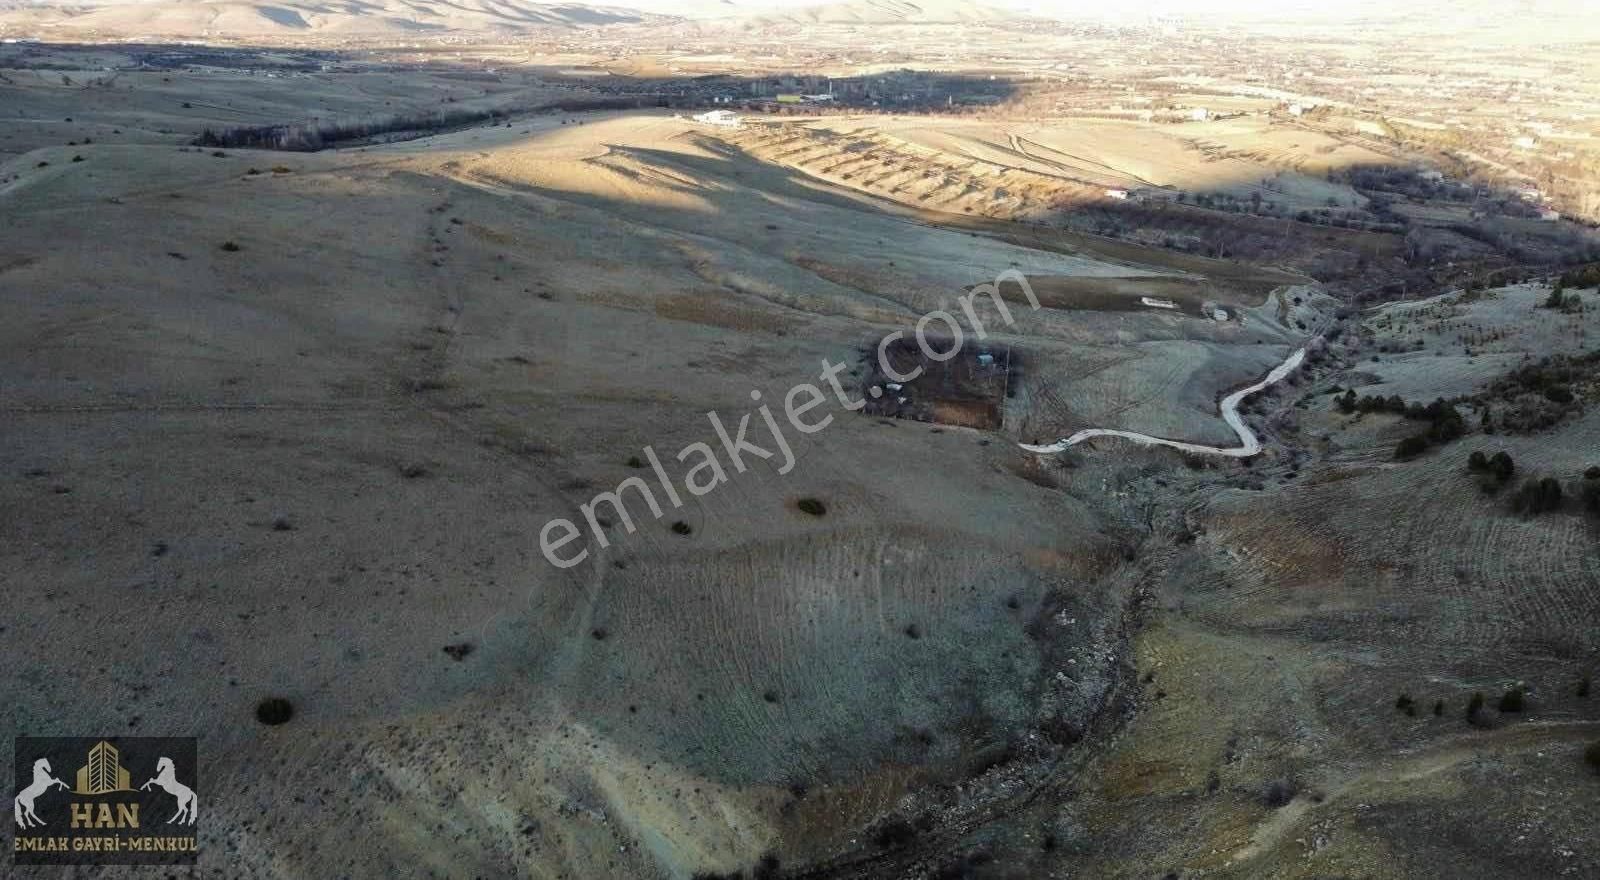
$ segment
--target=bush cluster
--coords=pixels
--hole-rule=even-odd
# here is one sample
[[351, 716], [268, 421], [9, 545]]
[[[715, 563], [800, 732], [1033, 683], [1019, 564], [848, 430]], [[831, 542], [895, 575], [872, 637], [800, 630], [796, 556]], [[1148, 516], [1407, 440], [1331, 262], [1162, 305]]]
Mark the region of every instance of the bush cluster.
[[1486, 456], [1482, 451], [1475, 451], [1468, 457], [1468, 469], [1473, 472], [1482, 474], [1493, 479], [1496, 487], [1509, 481], [1515, 473], [1515, 466], [1514, 461], [1510, 455], [1504, 451], [1497, 452], [1491, 457]]
[[1510, 505], [1515, 512], [1533, 515], [1559, 510], [1562, 505], [1564, 496], [1560, 482], [1551, 476], [1542, 478], [1530, 478], [1511, 496]]
[[1421, 454], [1431, 446], [1448, 444], [1466, 433], [1466, 422], [1454, 403], [1439, 399], [1427, 405], [1406, 402], [1397, 395], [1386, 398], [1375, 396], [1357, 397], [1353, 389], [1338, 398], [1338, 406], [1344, 413], [1363, 412], [1389, 412], [1412, 420], [1428, 422], [1428, 427], [1424, 432], [1406, 437], [1396, 449], [1396, 458], [1409, 459]]
[[323, 149], [343, 141], [366, 139], [389, 133], [416, 131], [434, 131], [499, 120], [507, 115], [503, 110], [473, 110], [457, 109], [426, 114], [396, 115], [374, 119], [347, 121], [327, 121], [299, 124], [236, 127], [217, 131], [207, 128], [193, 141], [194, 145], [204, 147], [223, 147], [311, 152]]
[[1564, 288], [1586, 288], [1600, 286], [1600, 263], [1594, 263], [1566, 272], [1559, 276], [1557, 284]]

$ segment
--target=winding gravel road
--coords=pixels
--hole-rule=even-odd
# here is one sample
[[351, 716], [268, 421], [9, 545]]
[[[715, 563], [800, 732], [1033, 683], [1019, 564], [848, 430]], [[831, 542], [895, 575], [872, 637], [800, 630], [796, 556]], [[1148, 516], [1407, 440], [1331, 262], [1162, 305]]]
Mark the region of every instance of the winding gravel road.
[[1242, 446], [1227, 448], [1171, 440], [1135, 432], [1098, 428], [1081, 430], [1068, 437], [1046, 445], [1018, 444], [1026, 451], [1042, 454], [1059, 453], [1081, 442], [1100, 437], [1122, 437], [1141, 444], [1166, 446], [1187, 452], [1243, 458], [1258, 454], [1262, 448], [1258, 438], [1245, 423], [1238, 409], [1240, 403], [1246, 398], [1280, 381], [1300, 366], [1306, 354], [1306, 348], [1297, 350], [1259, 382], [1234, 392], [1222, 400], [1221, 407], [1222, 416], [1240, 438]]

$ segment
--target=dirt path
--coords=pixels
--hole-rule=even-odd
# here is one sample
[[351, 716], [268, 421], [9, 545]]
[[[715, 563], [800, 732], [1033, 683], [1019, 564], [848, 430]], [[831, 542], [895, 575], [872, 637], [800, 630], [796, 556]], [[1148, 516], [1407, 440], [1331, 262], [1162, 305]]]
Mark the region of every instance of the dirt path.
[[1040, 454], [1053, 454], [1062, 452], [1084, 441], [1100, 437], [1122, 437], [1144, 445], [1161, 445], [1192, 453], [1220, 455], [1235, 458], [1245, 458], [1258, 454], [1262, 448], [1258, 437], [1245, 423], [1238, 410], [1239, 404], [1246, 398], [1278, 382], [1300, 366], [1307, 350], [1301, 347], [1260, 381], [1230, 394], [1221, 402], [1221, 412], [1224, 419], [1240, 438], [1242, 446], [1228, 448], [1212, 446], [1160, 438], [1145, 434], [1120, 430], [1099, 428], [1081, 430], [1068, 437], [1051, 444], [1041, 445], [1018, 444], [1023, 450]]
[[1255, 828], [1250, 842], [1233, 857], [1230, 864], [1239, 865], [1271, 850], [1310, 814], [1351, 795], [1364, 795], [1391, 785], [1411, 782], [1450, 769], [1491, 749], [1541, 747], [1569, 741], [1586, 742], [1600, 730], [1600, 722], [1572, 721], [1568, 722], [1531, 722], [1486, 733], [1476, 733], [1454, 738], [1421, 751], [1336, 780], [1322, 786], [1323, 798], [1318, 802], [1299, 797], [1272, 814]]

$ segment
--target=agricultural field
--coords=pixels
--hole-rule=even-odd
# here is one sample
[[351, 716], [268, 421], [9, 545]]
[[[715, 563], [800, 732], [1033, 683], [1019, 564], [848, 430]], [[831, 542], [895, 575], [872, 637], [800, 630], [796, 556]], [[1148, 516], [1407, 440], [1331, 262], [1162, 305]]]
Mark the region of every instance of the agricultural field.
[[[1054, 23], [955, 0], [842, 4], [729, 19], [571, 7], [335, 8], [232, 6], [203, 41], [0, 44], [0, 661], [0, 736], [196, 737], [200, 753], [198, 862], [161, 866], [172, 877], [1062, 878], [1600, 877], [1600, 695], [1592, 695], [1600, 601], [1600, 235], [1551, 190], [1529, 193], [1520, 156], [1488, 148], [1409, 94], [1455, 88], [1462, 115], [1492, 115], [1509, 93], [1418, 75], [1410, 45], [1382, 52], [1348, 29], [1277, 55], [1259, 31], [1194, 34], [1158, 16], [1129, 29]], [[0, 14], [0, 35], [53, 20], [85, 40], [128, 20], [183, 33], [204, 10], [166, 0], [151, 10], [13, 9]], [[67, 797], [36, 762], [13, 796], [64, 826]], [[1531, 106], [1586, 107], [1533, 67], [1515, 89]], [[39, 876], [146, 876], [146, 866], [38, 868]]]
[[[302, 154], [105, 143], [36, 149], [3, 165], [9, 256], [0, 283], [17, 319], [6, 324], [6, 506], [31, 512], [6, 560], [15, 576], [59, 586], [8, 623], [13, 664], [47, 666], [59, 650], [161, 683], [122, 703], [69, 708], [74, 679], [56, 678], [7, 693], [10, 722], [162, 729], [204, 718], [215, 760], [214, 846], [259, 851], [339, 852], [344, 865], [576, 865], [641, 872], [736, 868], [777, 847], [788, 860], [825, 856], [914, 787], [974, 772], [1015, 748], [1010, 730], [1084, 726], [1117, 680], [1107, 662], [1125, 586], [1118, 513], [1053, 486], [1092, 479], [1038, 475], [1011, 442], [1032, 391], [1007, 400], [991, 433], [836, 413], [836, 426], [797, 445], [795, 474], [762, 464], [683, 512], [618, 533], [592, 564], [567, 576], [537, 564], [539, 523], [629, 475], [643, 445], [664, 449], [712, 436], [702, 413], [746, 411], [752, 387], [777, 392], [829, 360], [854, 365], [863, 343], [1011, 267], [1035, 277], [1169, 277], [1174, 269], [1035, 249], [933, 224], [749, 158], [665, 115], [587, 114], [580, 126], [550, 115], [362, 150]], [[1211, 389], [1248, 377], [1295, 336], [1263, 305], [1242, 324], [1155, 311], [1102, 310], [1055, 301], [1037, 311], [1017, 301], [1014, 327], [980, 302], [1000, 338], [1052, 365], [1036, 381], [1112, 357], [1132, 363], [1104, 371], [1152, 414], [1187, 399], [1200, 437]], [[500, 788], [523, 776], [540, 781], [518, 796], [517, 817], [456, 811], [452, 843], [416, 836], [436, 820], [409, 807], [443, 787]], [[261, 801], [290, 802], [303, 777], [255, 771], [266, 760], [356, 779], [268, 829], [246, 823]], [[293, 696], [297, 723], [281, 731], [249, 723], [252, 705], [270, 692]], [[1086, 399], [1100, 388], [1058, 383], [1050, 395], [1082, 418], [1106, 416]], [[1042, 670], [1072, 654], [1084, 675], [1066, 694]], [[111, 598], [132, 591], [158, 613], [130, 619]], [[63, 564], [86, 541], [103, 560], [70, 576]], [[1228, 356], [1230, 334], [1264, 335], [1276, 344]], [[1213, 380], [1171, 384], [1183, 361], [1197, 357]], [[1116, 321], [1127, 343], [1097, 339], [1083, 321]], [[350, 847], [349, 828], [374, 822], [392, 830]], [[523, 770], [483, 763], [517, 741]], [[144, 642], [175, 646], [130, 660], [116, 646]], [[1043, 762], [1067, 741], [1052, 733], [1026, 759]], [[73, 634], [43, 638], [63, 612], [75, 617]], [[64, 241], [97, 241], [92, 264]], [[821, 499], [823, 517], [795, 508], [801, 498]], [[932, 477], [911, 483], [894, 476], [909, 466]]]

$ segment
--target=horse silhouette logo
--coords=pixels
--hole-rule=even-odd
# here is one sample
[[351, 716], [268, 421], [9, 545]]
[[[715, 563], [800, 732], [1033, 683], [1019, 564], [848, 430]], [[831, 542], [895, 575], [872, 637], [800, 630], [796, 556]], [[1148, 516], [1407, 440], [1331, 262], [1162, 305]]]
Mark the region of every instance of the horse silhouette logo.
[[174, 816], [168, 820], [168, 824], [194, 824], [197, 801], [197, 797], [193, 789], [177, 781], [173, 762], [170, 758], [162, 756], [157, 763], [157, 775], [143, 784], [139, 790], [149, 790], [151, 785], [157, 785], [168, 794], [176, 798], [178, 809]]
[[[13, 865], [128, 865], [197, 864], [199, 847], [198, 796], [202, 777], [196, 737], [74, 736], [18, 736], [13, 754], [13, 809], [16, 825], [8, 847]], [[0, 868], [0, 877], [12, 876]]]
[[64, 781], [51, 775], [52, 771], [48, 758], [40, 758], [32, 763], [32, 782], [18, 793], [14, 800], [14, 814], [17, 825], [22, 828], [36, 827], [46, 824], [35, 812], [35, 802], [39, 796], [47, 792], [53, 787], [58, 787], [62, 790], [67, 790], [68, 786]]

